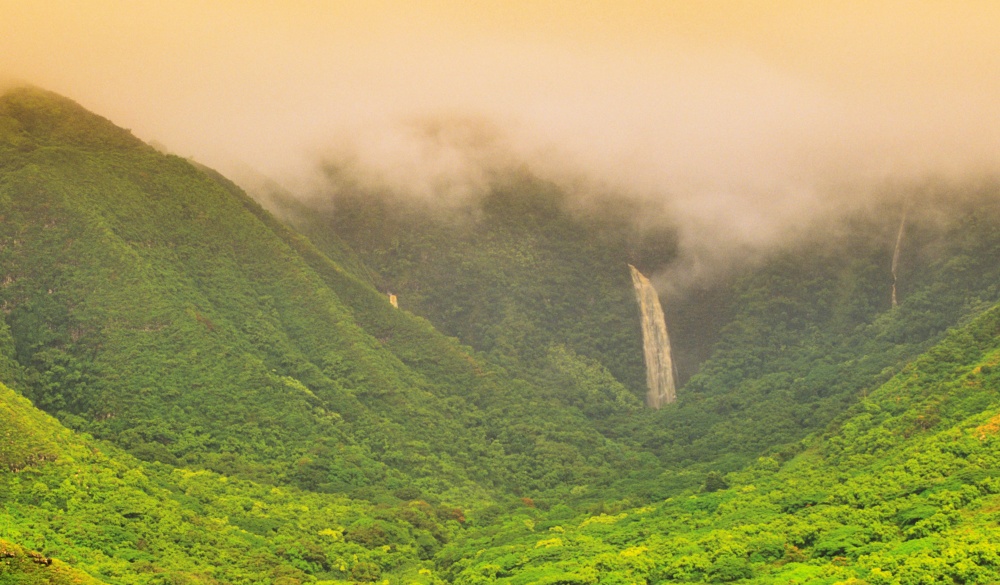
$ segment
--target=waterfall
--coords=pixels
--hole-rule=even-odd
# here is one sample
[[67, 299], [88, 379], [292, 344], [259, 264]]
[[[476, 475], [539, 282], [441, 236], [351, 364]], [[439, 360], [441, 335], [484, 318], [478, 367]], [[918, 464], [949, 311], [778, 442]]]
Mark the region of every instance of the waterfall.
[[907, 216], [907, 208], [904, 209], [897, 235], [896, 242], [891, 265], [892, 284], [891, 297], [891, 304], [894, 309], [898, 305], [897, 298], [897, 282], [898, 278], [897, 273], [904, 233], [905, 224]]
[[656, 291], [648, 279], [633, 266], [629, 265], [637, 301], [641, 312], [643, 341], [648, 390], [646, 400], [647, 406], [656, 409], [675, 401], [676, 397], [670, 342], [661, 305]]

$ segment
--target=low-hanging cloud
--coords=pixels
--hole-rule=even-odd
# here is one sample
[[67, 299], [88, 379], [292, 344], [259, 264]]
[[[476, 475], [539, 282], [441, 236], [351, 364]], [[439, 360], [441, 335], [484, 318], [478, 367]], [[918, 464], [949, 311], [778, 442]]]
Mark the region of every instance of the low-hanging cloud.
[[[732, 58], [724, 62], [689, 56], [684, 71], [659, 71], [646, 77], [604, 75], [600, 87], [589, 87], [593, 78], [568, 79], [548, 96], [533, 96], [514, 110], [464, 107], [390, 117], [334, 132], [338, 139], [321, 141], [314, 157], [338, 169], [337, 180], [350, 179], [352, 187], [408, 195], [445, 205], [458, 204], [489, 188], [493, 176], [507, 169], [525, 169], [576, 194], [580, 200], [611, 194], [659, 202], [663, 216], [636, 218], [639, 223], [669, 223], [677, 229], [682, 255], [669, 274], [670, 282], [699, 281], [748, 258], [808, 236], [815, 224], [856, 210], [889, 193], [898, 197], [898, 185], [993, 175], [999, 167], [996, 136], [968, 116], [967, 104], [952, 103], [945, 111], [935, 111], [931, 92], [923, 102], [910, 95], [907, 106], [878, 95], [826, 91], [756, 62]], [[317, 192], [338, 188], [327, 175]]]
[[993, 175], [1000, 169], [1000, 39], [1000, 11], [994, 3], [882, 2], [746, 2], [739, 5], [677, 2], [378, 2], [202, 3], [191, 0], [155, 6], [109, 0], [76, 3], [0, 1], [0, 72], [64, 93], [148, 139], [243, 179], [253, 174], [270, 176], [295, 191], [316, 192], [318, 169], [333, 163], [358, 184], [451, 203], [487, 187], [495, 171], [519, 166], [583, 195], [612, 192], [659, 202], [679, 232], [687, 269], [695, 274], [735, 250], [764, 250], [787, 240], [798, 227], [847, 207], [863, 205], [887, 183]]

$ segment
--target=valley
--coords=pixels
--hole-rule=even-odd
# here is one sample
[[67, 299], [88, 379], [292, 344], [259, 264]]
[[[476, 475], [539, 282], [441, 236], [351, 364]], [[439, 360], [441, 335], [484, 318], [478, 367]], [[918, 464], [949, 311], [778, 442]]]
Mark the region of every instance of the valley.
[[[695, 283], [671, 280], [684, 257], [676, 224], [637, 225], [644, 201], [608, 193], [582, 207], [564, 187], [522, 169], [501, 169], [485, 190], [448, 209], [398, 193], [349, 184], [331, 168], [316, 191], [298, 195], [276, 188], [245, 191], [214, 170], [156, 149], [65, 97], [27, 86], [0, 95], [0, 583], [512, 583], [985, 583], [1000, 580], [997, 525], [1000, 332], [1000, 187], [990, 181], [902, 186], [872, 204], [808, 226], [807, 236]], [[643, 314], [665, 338], [644, 350]], [[649, 378], [650, 356], [667, 356]]]

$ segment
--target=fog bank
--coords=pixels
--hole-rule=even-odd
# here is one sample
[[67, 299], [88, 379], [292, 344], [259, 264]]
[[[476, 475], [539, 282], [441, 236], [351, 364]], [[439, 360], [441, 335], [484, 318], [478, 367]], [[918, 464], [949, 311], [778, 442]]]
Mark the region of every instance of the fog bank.
[[493, 170], [519, 165], [582, 193], [615, 192], [664, 202], [692, 259], [739, 247], [765, 248], [782, 242], [803, 222], [868, 200], [888, 183], [994, 175], [1000, 166], [1000, 35], [1000, 5], [994, 2], [772, 2], [713, 3], [622, 1], [470, 2], [199, 2], [188, 0], [152, 5], [113, 0], [73, 2], [0, 0], [0, 77], [20, 78], [68, 96], [138, 134], [240, 179], [262, 174], [303, 193], [322, 189], [316, 169], [333, 161], [361, 184], [448, 202], [484, 188]]

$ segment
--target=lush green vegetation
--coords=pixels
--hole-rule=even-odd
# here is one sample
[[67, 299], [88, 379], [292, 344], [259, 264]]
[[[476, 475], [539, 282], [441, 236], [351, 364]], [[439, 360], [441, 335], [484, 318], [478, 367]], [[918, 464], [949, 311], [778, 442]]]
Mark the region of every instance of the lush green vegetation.
[[409, 485], [456, 502], [482, 502], [504, 493], [553, 489], [566, 483], [588, 483], [619, 474], [637, 454], [603, 437], [579, 410], [563, 408], [536, 385], [513, 378], [436, 331], [425, 321], [391, 307], [384, 296], [279, 224], [232, 185], [180, 158], [165, 156], [68, 101], [35, 91], [10, 92], [0, 103], [4, 171], [0, 179], [0, 208], [4, 217], [0, 262], [4, 282], [0, 298], [23, 377], [10, 381], [39, 406], [73, 428], [113, 441], [142, 459], [211, 469], [231, 475], [376, 499]]
[[563, 506], [544, 513], [531, 510], [510, 516], [501, 527], [468, 534], [438, 555], [454, 582], [564, 583], [691, 582], [908, 584], [927, 583], [991, 583], [1000, 579], [1000, 530], [996, 511], [1000, 496], [1000, 310], [996, 308], [949, 336], [855, 406], [824, 437], [803, 441], [800, 454], [784, 462], [774, 457], [762, 457], [748, 469], [708, 479], [698, 493], [683, 494], [647, 507], [609, 510], [582, 516]]
[[161, 464], [145, 465], [73, 435], [2, 387], [3, 399], [13, 417], [33, 423], [34, 451], [58, 457], [5, 476], [2, 535], [66, 560], [110, 582], [183, 582], [182, 578], [246, 582], [298, 582], [313, 578], [364, 581], [384, 577], [407, 582], [456, 581], [564, 582], [599, 583], [642, 580], [677, 582], [848, 582], [887, 583], [990, 582], [1000, 577], [1000, 551], [994, 511], [1000, 489], [997, 475], [1000, 405], [1000, 312], [997, 308], [955, 332], [852, 409], [826, 436], [804, 442], [801, 453], [787, 461], [763, 456], [749, 469], [706, 479], [700, 490], [636, 509], [612, 503], [585, 512], [560, 504], [543, 511], [530, 505], [482, 511], [479, 522], [417, 500], [394, 508], [286, 488], [268, 488], [202, 471], [173, 470]]
[[15, 544], [0, 539], [0, 583], [8, 584], [29, 585], [37, 584], [42, 585], [99, 585], [101, 582], [92, 578], [88, 575], [65, 565], [61, 561], [48, 558], [34, 551], [26, 550]]
[[[551, 369], [546, 362], [546, 349], [557, 345], [599, 362], [636, 394], [644, 393], [645, 379], [640, 333], [626, 260], [638, 243], [630, 227], [630, 215], [640, 211], [632, 206], [601, 206], [600, 212], [568, 212], [568, 195], [554, 186], [513, 171], [489, 192], [464, 202], [443, 203], [337, 185], [335, 198], [301, 201], [280, 192], [269, 193], [268, 200], [325, 251], [339, 256], [348, 244], [370, 269], [369, 277], [381, 291], [397, 293], [401, 307], [423, 315], [443, 331], [484, 352], [509, 367], [525, 368], [539, 375]], [[645, 238], [667, 241], [659, 262], [672, 256], [671, 234], [661, 230], [648, 233]], [[331, 179], [342, 175], [330, 168]]]
[[723, 309], [729, 315], [710, 356], [679, 393], [678, 408], [663, 412], [658, 424], [635, 426], [629, 432], [659, 453], [670, 466], [710, 460], [720, 469], [734, 470], [766, 451], [776, 453], [826, 425], [858, 399], [892, 376], [899, 368], [938, 340], [947, 328], [962, 323], [1000, 300], [996, 283], [1000, 281], [1000, 205], [995, 187], [946, 191], [912, 201], [901, 259], [900, 306], [891, 308], [891, 258], [902, 205], [888, 204], [835, 228], [835, 234], [820, 233], [791, 250], [774, 255], [767, 262], [735, 278]]
[[[0, 426], [16, 430], [5, 437], [3, 462], [9, 472], [0, 475], [0, 535], [32, 551], [44, 551], [45, 558], [55, 557], [110, 583], [256, 582], [295, 583], [313, 579], [374, 581], [384, 570], [416, 582], [430, 582], [419, 570], [431, 566], [427, 561], [465, 520], [461, 510], [415, 499], [390, 506], [287, 488], [270, 487], [228, 478], [211, 472], [179, 469], [159, 464], [144, 464], [113, 448], [73, 434], [7, 388], [0, 386]], [[10, 563], [20, 563], [22, 573], [45, 565], [17, 548], [6, 546], [17, 553]]]
[[[837, 223], [803, 225], [796, 243], [739, 269], [666, 297], [664, 304], [682, 383], [677, 404], [656, 413], [600, 404], [584, 411], [604, 434], [654, 454], [673, 473], [629, 477], [612, 491], [620, 497], [659, 498], [695, 484], [706, 471], [735, 471], [766, 452], [791, 449], [808, 434], [821, 428], [941, 337], [944, 331], [1000, 300], [1000, 205], [995, 184], [929, 185], [900, 190]], [[579, 201], [553, 186], [516, 171], [498, 177], [491, 189], [462, 203], [443, 204], [359, 187], [331, 167], [331, 192], [302, 201], [277, 192], [265, 194], [275, 209], [331, 254], [341, 254], [346, 242], [374, 272], [370, 278], [384, 290], [398, 293], [401, 304], [543, 387], [569, 405], [578, 406], [585, 395], [550, 358], [567, 352], [606, 370], [636, 397], [645, 393], [636, 311], [626, 261], [651, 274], [670, 265], [678, 252], [667, 227], [638, 229], [636, 218], [663, 213], [623, 199]], [[891, 308], [891, 262], [903, 208], [908, 208], [899, 273], [899, 308]]]
[[[1000, 496], [1000, 307], [1000, 205], [993, 186], [912, 195], [900, 276], [900, 306], [891, 308], [889, 266], [903, 199], [814, 232], [797, 246], [667, 301], [667, 311], [685, 383], [676, 404], [657, 412], [645, 409], [637, 313], [625, 262], [654, 273], [675, 261], [676, 245], [668, 227], [633, 231], [634, 201], [592, 201], [583, 207], [553, 186], [519, 173], [497, 179], [493, 191], [447, 211], [408, 199], [344, 188], [334, 201], [280, 201], [293, 232], [218, 173], [160, 153], [65, 98], [23, 88], [0, 99], [0, 583], [482, 583], [984, 583], [1000, 581], [1000, 551], [996, 512]], [[387, 303], [390, 290], [400, 296], [400, 310]]]

